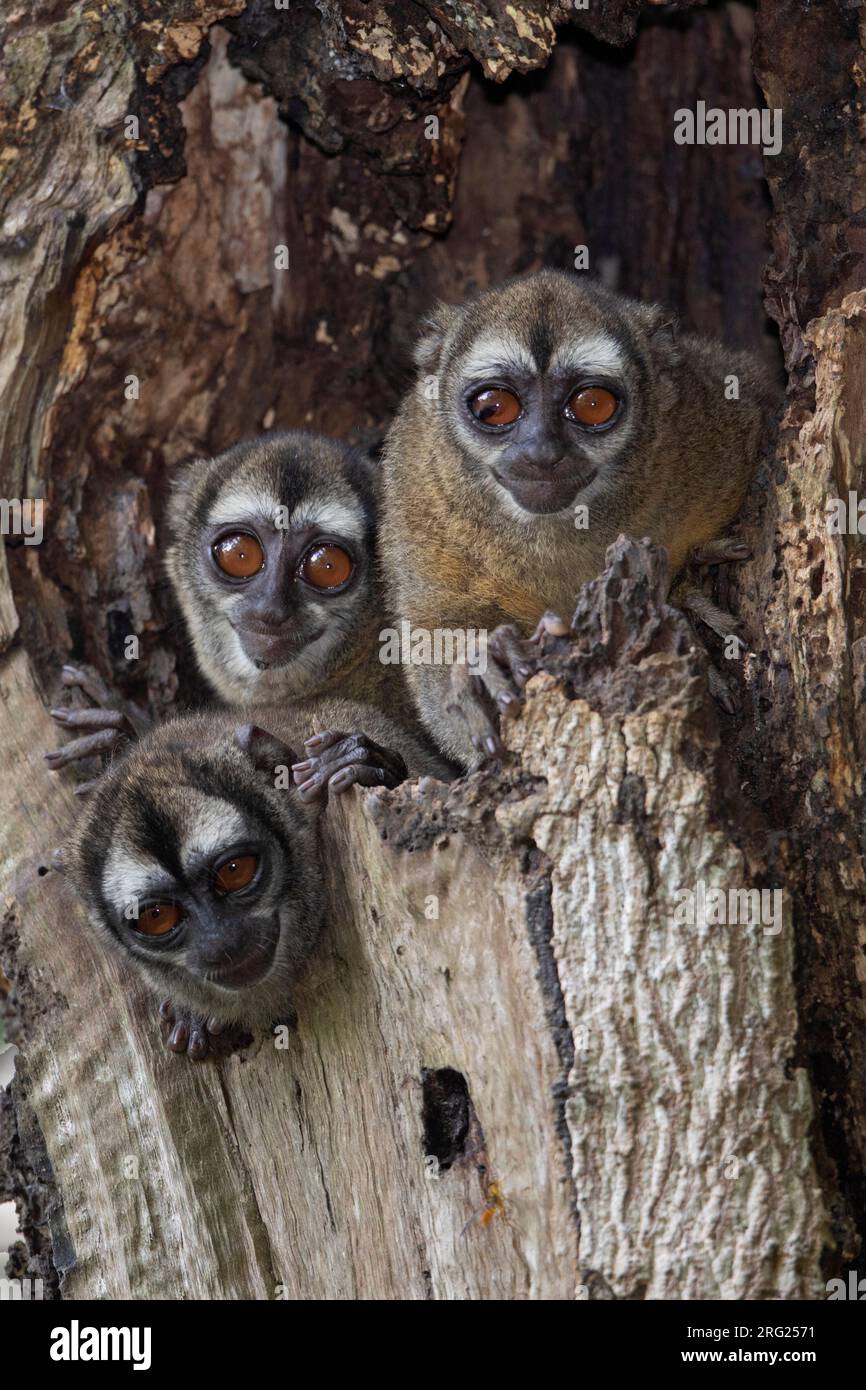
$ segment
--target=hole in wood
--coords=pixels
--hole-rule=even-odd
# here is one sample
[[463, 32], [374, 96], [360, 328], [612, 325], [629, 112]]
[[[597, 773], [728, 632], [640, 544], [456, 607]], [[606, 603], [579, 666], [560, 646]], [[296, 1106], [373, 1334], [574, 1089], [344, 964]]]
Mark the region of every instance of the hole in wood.
[[464, 1153], [470, 1124], [471, 1102], [468, 1087], [464, 1076], [453, 1068], [422, 1069], [422, 1116], [424, 1128], [424, 1154], [437, 1157], [440, 1170], [446, 1170]]

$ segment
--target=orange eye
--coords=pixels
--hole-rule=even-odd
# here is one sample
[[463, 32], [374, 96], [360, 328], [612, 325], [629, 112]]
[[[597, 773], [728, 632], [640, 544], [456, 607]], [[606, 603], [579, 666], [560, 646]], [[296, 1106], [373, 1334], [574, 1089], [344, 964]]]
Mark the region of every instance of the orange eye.
[[264, 564], [264, 552], [258, 540], [248, 533], [236, 533], [222, 538], [213, 546], [213, 552], [217, 565], [229, 576], [235, 578], [248, 578], [259, 572]]
[[503, 426], [511, 424], [520, 416], [522, 408], [519, 398], [512, 392], [500, 387], [484, 387], [468, 400], [469, 407], [476, 419], [483, 424], [490, 426]]
[[215, 873], [215, 879], [216, 885], [221, 892], [228, 894], [238, 891], [248, 885], [255, 875], [259, 861], [256, 855], [244, 855], [229, 858], [219, 865]]
[[304, 558], [301, 565], [300, 573], [309, 583], [320, 589], [331, 589], [339, 587], [347, 582], [353, 571], [353, 561], [346, 551], [334, 544], [321, 544], [311, 549]]
[[149, 936], [160, 936], [168, 934], [178, 923], [184, 915], [181, 908], [177, 904], [165, 902], [153, 904], [142, 911], [134, 923], [134, 928], [143, 934]]
[[605, 388], [592, 386], [575, 391], [569, 399], [566, 406], [566, 414], [578, 423], [590, 427], [598, 426], [609, 422], [617, 411], [618, 401], [615, 395]]

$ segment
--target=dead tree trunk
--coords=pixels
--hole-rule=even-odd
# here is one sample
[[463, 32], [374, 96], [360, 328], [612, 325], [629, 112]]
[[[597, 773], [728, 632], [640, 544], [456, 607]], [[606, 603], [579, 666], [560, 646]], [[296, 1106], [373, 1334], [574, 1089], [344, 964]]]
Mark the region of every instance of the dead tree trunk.
[[[862, 539], [829, 531], [825, 503], [861, 486], [864, 280], [859, 215], [862, 47], [855, 12], [844, 5], [695, 8], [607, 4], [602, 15], [561, 3], [364, 5], [122, 0], [107, 19], [82, 4], [61, 20], [50, 6], [15, 6], [1, 21], [9, 101], [4, 120], [0, 422], [4, 497], [46, 498], [45, 542], [8, 545], [0, 592], [5, 918], [6, 1028], [19, 1046], [14, 1108], [5, 1107], [3, 1188], [21, 1204], [33, 1273], [59, 1272], [64, 1297], [812, 1298], [860, 1252], [866, 1206], [866, 1059], [863, 1038]], [[661, 558], [624, 540], [577, 604], [574, 641], [551, 654], [510, 737], [514, 763], [453, 785], [353, 796], [328, 815], [330, 914], [322, 950], [301, 991], [298, 1030], [213, 1066], [182, 1065], [159, 1050], [151, 1000], [93, 943], [83, 911], [48, 865], [76, 813], [70, 788], [44, 771], [41, 753], [55, 741], [45, 707], [63, 658], [84, 657], [158, 714], [195, 698], [195, 683], [159, 578], [164, 480], [177, 462], [271, 426], [311, 426], [375, 443], [404, 385], [413, 324], [427, 305], [543, 263], [567, 266], [585, 243], [592, 270], [623, 291], [670, 301], [688, 324], [774, 356], [759, 292], [779, 329], [790, 384], [780, 441], [754, 489], [745, 523], [754, 559], [718, 582], [744, 620], [737, 714], [720, 715], [707, 695], [703, 659], [682, 619], [665, 605]], [[783, 153], [764, 162], [756, 149], [677, 147], [672, 113], [699, 100], [783, 110]], [[781, 892], [781, 915], [760, 925], [689, 926], [683, 899], [710, 888]], [[142, 646], [133, 670], [121, 653], [131, 632]]]

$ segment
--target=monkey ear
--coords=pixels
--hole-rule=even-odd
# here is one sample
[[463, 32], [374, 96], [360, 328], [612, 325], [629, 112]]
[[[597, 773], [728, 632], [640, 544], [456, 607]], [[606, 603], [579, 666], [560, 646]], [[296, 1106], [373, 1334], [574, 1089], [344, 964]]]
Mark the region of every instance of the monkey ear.
[[656, 304], [641, 304], [635, 300], [634, 305], [638, 321], [646, 334], [651, 346], [666, 348], [677, 346], [681, 330], [678, 315], [664, 306]]
[[368, 449], [358, 445], [352, 446], [347, 455], [347, 466], [349, 475], [353, 482], [360, 482], [373, 490], [378, 494], [381, 484], [382, 469], [381, 464], [381, 452], [384, 436], [377, 435]]
[[661, 382], [669, 382], [681, 358], [680, 335], [680, 325], [678, 317], [674, 312], [660, 305], [655, 304], [645, 305], [635, 302], [636, 316], [646, 335], [649, 350], [654, 362], [657, 378]]
[[279, 738], [253, 723], [247, 723], [236, 726], [235, 740], [254, 768], [270, 785], [274, 785], [278, 769], [291, 767], [299, 759], [294, 751]]
[[414, 358], [417, 366], [423, 371], [431, 371], [437, 367], [446, 335], [456, 323], [460, 315], [460, 308], [440, 301], [433, 312], [423, 320], [424, 333], [415, 345]]

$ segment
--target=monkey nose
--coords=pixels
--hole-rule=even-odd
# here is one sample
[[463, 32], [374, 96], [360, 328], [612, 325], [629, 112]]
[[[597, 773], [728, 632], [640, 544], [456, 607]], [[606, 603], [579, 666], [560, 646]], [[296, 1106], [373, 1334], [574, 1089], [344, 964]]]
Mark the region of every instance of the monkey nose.
[[554, 472], [565, 456], [564, 451], [560, 449], [549, 448], [530, 451], [523, 455], [520, 461], [523, 466], [529, 469], [533, 469], [539, 472]]

